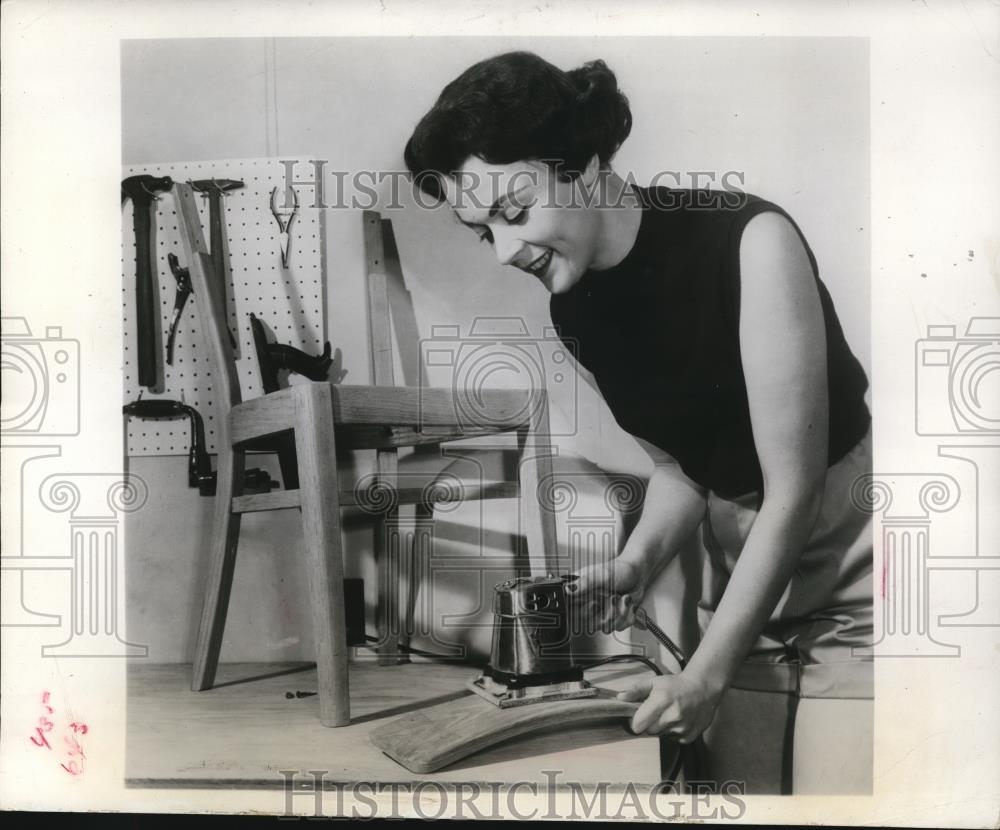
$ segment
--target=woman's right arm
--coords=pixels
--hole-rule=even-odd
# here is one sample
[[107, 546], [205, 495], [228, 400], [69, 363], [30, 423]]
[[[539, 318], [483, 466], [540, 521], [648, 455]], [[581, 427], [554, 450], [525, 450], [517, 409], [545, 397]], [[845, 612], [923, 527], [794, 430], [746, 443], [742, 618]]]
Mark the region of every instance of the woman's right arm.
[[684, 474], [676, 460], [656, 449], [655, 468], [648, 484], [640, 520], [631, 534], [621, 555], [638, 567], [645, 583], [649, 583], [674, 557], [679, 549], [691, 536], [702, 521], [706, 508], [707, 492]]
[[[603, 631], [621, 630], [632, 624], [632, 607], [641, 601], [647, 587], [661, 570], [666, 567], [699, 526], [705, 514], [707, 492], [684, 474], [677, 462], [657, 448], [640, 441], [653, 459], [655, 466], [647, 487], [640, 520], [629, 537], [621, 554], [613, 560], [581, 569], [574, 593], [581, 597], [593, 597], [598, 622]], [[620, 599], [613, 603], [605, 601], [614, 594]]]

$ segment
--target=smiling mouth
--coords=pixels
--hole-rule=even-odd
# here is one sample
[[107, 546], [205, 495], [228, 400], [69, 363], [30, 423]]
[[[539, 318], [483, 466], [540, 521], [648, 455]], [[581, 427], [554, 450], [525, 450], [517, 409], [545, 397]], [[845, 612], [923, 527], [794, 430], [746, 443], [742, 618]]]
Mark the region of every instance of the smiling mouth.
[[542, 255], [537, 258], [521, 269], [539, 278], [544, 277], [546, 273], [552, 258], [553, 252], [550, 248]]

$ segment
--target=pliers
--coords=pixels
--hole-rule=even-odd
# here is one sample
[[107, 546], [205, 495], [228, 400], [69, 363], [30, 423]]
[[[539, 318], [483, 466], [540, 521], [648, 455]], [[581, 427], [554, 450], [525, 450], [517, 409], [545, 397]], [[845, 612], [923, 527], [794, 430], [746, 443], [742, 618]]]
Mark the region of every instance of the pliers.
[[166, 361], [168, 365], [173, 365], [173, 356], [177, 327], [185, 304], [193, 289], [188, 269], [179, 266], [179, 261], [173, 253], [169, 253], [167, 257], [170, 268], [177, 283], [173, 313], [169, 325], [169, 332], [166, 349]]
[[[297, 191], [292, 187], [286, 189], [291, 192], [293, 201], [291, 209], [284, 208], [279, 211], [277, 204], [278, 187], [273, 187], [270, 197], [270, 205], [271, 211], [279, 227], [279, 241], [281, 249], [281, 259], [283, 268], [287, 268], [290, 249], [290, 227], [299, 207]], [[286, 195], [286, 206], [288, 200]]]

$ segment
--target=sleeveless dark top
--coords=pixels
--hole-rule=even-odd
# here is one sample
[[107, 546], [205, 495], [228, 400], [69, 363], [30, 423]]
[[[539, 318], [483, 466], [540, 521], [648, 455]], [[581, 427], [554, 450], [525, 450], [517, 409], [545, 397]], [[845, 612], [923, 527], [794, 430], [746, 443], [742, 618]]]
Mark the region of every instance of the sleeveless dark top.
[[[739, 343], [740, 278], [739, 247], [743, 229], [753, 215], [774, 210], [791, 220], [779, 206], [750, 195], [731, 192], [636, 188], [644, 208], [635, 245], [619, 264], [603, 271], [588, 271], [567, 293], [551, 295], [550, 314], [563, 342], [593, 376], [621, 428], [669, 453], [691, 479], [727, 499], [762, 489], [762, 475], [753, 437]], [[829, 402], [829, 467], [849, 452], [865, 436], [872, 418], [863, 397], [869, 383], [863, 369], [848, 347], [828, 291], [819, 278], [815, 258], [799, 231], [809, 256], [821, 301], [826, 331]]]

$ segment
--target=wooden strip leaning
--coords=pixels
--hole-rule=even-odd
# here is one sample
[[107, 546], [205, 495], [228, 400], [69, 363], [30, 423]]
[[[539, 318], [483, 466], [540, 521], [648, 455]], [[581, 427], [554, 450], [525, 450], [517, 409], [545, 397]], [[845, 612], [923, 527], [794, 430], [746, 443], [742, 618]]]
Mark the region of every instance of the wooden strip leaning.
[[551, 444], [547, 394], [543, 389], [533, 393], [534, 402], [533, 413], [529, 426], [518, 433], [522, 451], [519, 468], [521, 514], [531, 576], [540, 576], [559, 573], [560, 568], [555, 516], [551, 498], [551, 489], [553, 481], [552, 457], [554, 450]]
[[219, 455], [208, 571], [193, 664], [192, 689], [198, 691], [211, 688], [215, 679], [234, 574], [241, 518], [230, 513], [232, 497], [241, 495], [244, 473], [244, 454], [232, 451], [228, 427], [229, 407], [240, 402], [240, 391], [232, 349], [227, 336], [222, 336], [224, 320], [218, 296], [212, 288], [211, 261], [208, 255], [192, 188], [179, 182], [174, 188], [176, 212], [198, 311], [209, 347], [210, 364], [217, 384], [218, 437]]

